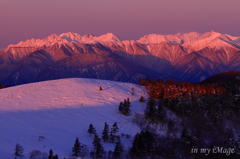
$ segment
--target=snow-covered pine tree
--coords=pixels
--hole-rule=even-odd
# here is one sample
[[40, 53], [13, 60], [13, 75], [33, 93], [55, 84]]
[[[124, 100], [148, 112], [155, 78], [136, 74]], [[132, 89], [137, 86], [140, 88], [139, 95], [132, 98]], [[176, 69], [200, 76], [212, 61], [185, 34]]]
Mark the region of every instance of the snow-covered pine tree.
[[18, 157], [23, 157], [22, 153], [23, 155], [23, 149], [24, 151], [23, 147], [18, 144], [16, 144], [16, 146], [14, 150], [15, 152], [14, 151], [15, 159]]
[[91, 137], [91, 134], [95, 134], [96, 132], [96, 131], [92, 124], [91, 125], [90, 123], [89, 128], [87, 132], [90, 134]]
[[102, 138], [104, 142], [108, 141], [109, 137], [109, 133], [108, 135], [109, 131], [109, 126], [105, 121], [104, 129], [102, 133]]
[[101, 139], [95, 134], [94, 140], [92, 144], [93, 144], [96, 158], [102, 158], [102, 157], [104, 153], [105, 152], [103, 147], [100, 141]]
[[117, 141], [119, 142], [117, 142], [113, 153], [113, 157], [117, 159], [120, 158], [124, 151], [124, 148], [120, 140]]
[[82, 147], [80, 142], [79, 141], [78, 136], [75, 141], [74, 147], [72, 149], [73, 154], [74, 152], [73, 156], [80, 156], [81, 154], [81, 149]]

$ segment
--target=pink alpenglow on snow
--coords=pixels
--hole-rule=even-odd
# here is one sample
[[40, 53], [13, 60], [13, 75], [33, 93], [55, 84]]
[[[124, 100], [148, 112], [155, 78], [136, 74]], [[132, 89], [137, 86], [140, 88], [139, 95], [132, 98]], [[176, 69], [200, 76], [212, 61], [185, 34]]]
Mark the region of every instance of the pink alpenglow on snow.
[[121, 39], [126, 40], [134, 40], [138, 39], [143, 35], [155, 33], [165, 35], [170, 34], [183, 33], [195, 31], [201, 33], [203, 33], [213, 29], [218, 32], [239, 36], [240, 21], [237, 20], [240, 13], [239, 7], [240, 5], [240, 0], [234, 0], [228, 1], [224, 0], [196, 1], [185, 0], [177, 1], [173, 0], [165, 1], [151, 0], [153, 1], [139, 0], [132, 0], [110, 1], [106, 0], [98, 1], [83, 1], [85, 0], [71, 1], [62, 0], [54, 1], [34, 1], [23, 0], [14, 2], [8, 1], [0, 1], [0, 48], [5, 48], [10, 44], [14, 44], [20, 41], [33, 38], [40, 39], [45, 37], [53, 33], [59, 34], [70, 31], [76, 32], [83, 35], [90, 33], [98, 36], [108, 32], [112, 32]]

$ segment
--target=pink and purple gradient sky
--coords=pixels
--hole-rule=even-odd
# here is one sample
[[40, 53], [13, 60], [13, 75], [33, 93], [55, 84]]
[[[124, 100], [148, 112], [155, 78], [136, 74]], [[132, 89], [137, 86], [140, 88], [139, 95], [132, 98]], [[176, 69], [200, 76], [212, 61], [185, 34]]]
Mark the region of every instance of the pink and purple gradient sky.
[[84, 35], [88, 33], [98, 36], [106, 33], [111, 32], [123, 40], [134, 40], [138, 39], [144, 35], [154, 33], [163, 35], [168, 34], [185, 33], [195, 31], [201, 33], [207, 32], [213, 30], [222, 33], [236, 36], [240, 36], [240, 0], [0, 0], [0, 49], [6, 48], [9, 44], [15, 44], [21, 41], [32, 38], [44, 38], [53, 33], [59, 34], [65, 32], [75, 32]]

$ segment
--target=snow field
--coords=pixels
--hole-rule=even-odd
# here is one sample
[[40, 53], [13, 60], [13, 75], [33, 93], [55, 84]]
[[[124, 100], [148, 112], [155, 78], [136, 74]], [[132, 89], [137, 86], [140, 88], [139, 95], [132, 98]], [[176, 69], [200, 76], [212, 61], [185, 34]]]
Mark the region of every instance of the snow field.
[[[70, 79], [62, 79], [28, 84], [12, 87], [0, 90], [0, 158], [6, 159], [15, 157], [13, 154], [16, 143], [20, 144], [24, 148], [23, 159], [29, 158], [29, 152], [35, 149], [48, 153], [50, 149], [61, 158], [67, 157], [71, 153], [76, 137], [79, 137], [80, 143], [88, 145], [89, 151], [93, 150], [92, 139], [87, 132], [90, 122], [95, 128], [98, 134], [101, 138], [105, 121], [111, 127], [116, 121], [119, 128], [119, 133], [129, 134], [132, 138], [128, 139], [126, 137], [122, 138], [122, 142], [126, 148], [131, 147], [132, 141], [135, 134], [140, 131], [140, 128], [132, 122], [132, 118], [135, 112], [142, 114], [145, 108], [145, 104], [139, 102], [140, 95], [147, 96], [143, 87], [129, 83], [125, 83], [92, 79], [72, 78]], [[118, 113], [118, 109], [119, 103], [130, 97], [132, 115], [127, 117]], [[114, 150], [115, 144], [105, 143], [102, 142], [105, 150]], [[133, 86], [135, 88], [133, 97], [130, 90]], [[39, 136], [46, 138], [39, 141]], [[104, 89], [101, 91], [99, 90], [100, 86]]]

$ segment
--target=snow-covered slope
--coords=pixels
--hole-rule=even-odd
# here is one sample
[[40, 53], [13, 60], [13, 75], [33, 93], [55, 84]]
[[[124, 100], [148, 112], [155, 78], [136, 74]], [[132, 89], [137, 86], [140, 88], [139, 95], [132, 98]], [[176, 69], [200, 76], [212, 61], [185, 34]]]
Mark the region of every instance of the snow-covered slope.
[[[130, 98], [132, 114], [135, 112], [143, 113], [145, 104], [140, 103], [139, 99], [141, 95], [146, 96], [144, 89], [140, 86], [133, 84], [92, 79], [74, 78], [70, 79], [65, 79], [48, 81], [17, 86], [4, 89], [0, 89], [0, 159], [9, 159], [14, 157], [13, 154], [15, 146], [17, 143], [24, 147], [23, 159], [29, 159], [29, 152], [35, 149], [48, 153], [50, 149], [61, 158], [66, 157], [71, 153], [76, 137], [79, 137], [79, 141], [89, 147], [89, 151], [93, 149], [92, 144], [93, 140], [87, 132], [90, 122], [96, 128], [97, 134], [101, 136], [105, 121], [111, 128], [114, 122], [117, 122], [119, 128], [119, 133], [129, 134], [131, 139], [121, 138], [125, 148], [130, 147], [135, 134], [140, 131], [139, 127], [131, 122], [132, 116], [127, 117], [119, 114], [118, 109], [119, 103], [125, 99]], [[105, 150], [113, 150], [116, 144], [103, 143]], [[130, 90], [133, 86], [135, 88], [133, 97]], [[39, 136], [46, 137], [39, 142]], [[100, 85], [103, 89], [101, 92], [99, 89]]]

